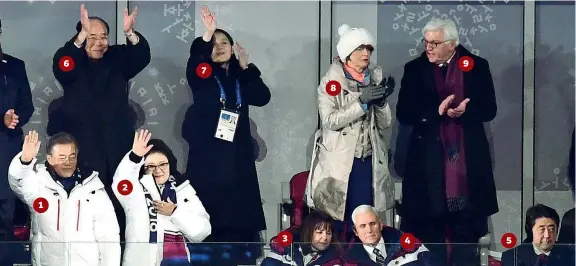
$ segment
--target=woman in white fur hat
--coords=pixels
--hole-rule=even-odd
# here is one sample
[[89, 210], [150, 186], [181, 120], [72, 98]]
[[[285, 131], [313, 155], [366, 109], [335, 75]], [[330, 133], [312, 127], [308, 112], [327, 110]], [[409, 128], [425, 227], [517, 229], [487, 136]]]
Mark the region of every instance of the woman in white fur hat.
[[392, 209], [394, 202], [394, 187], [388, 167], [388, 149], [382, 132], [389, 127], [392, 119], [390, 106], [385, 99], [392, 93], [394, 86], [394, 79], [390, 77], [387, 79], [383, 78], [382, 69], [369, 61], [375, 46], [374, 37], [364, 28], [351, 28], [345, 24], [339, 27], [340, 40], [337, 45], [338, 55], [323, 78], [318, 88], [318, 105], [321, 122], [321, 127], [317, 132], [306, 196], [308, 206], [325, 212], [337, 220], [344, 222], [343, 230], [351, 233], [351, 213], [358, 205], [374, 205], [381, 220], [386, 221], [386, 211]]

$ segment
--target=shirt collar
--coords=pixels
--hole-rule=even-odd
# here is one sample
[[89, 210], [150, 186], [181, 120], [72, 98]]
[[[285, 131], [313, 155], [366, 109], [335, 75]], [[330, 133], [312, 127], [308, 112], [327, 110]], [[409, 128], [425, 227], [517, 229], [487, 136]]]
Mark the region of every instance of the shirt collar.
[[456, 52], [457, 51], [454, 51], [447, 61], [438, 65], [441, 67], [445, 66], [443, 65], [448, 65], [454, 56]]
[[374, 249], [377, 248], [385, 257], [386, 255], [385, 244], [382, 236], [379, 241], [376, 245], [372, 246], [373, 245], [368, 245], [364, 244], [363, 246], [365, 249], [369, 254], [373, 254]]
[[536, 255], [539, 255], [544, 254], [548, 256], [550, 255], [551, 251], [545, 252], [543, 252], [538, 249], [533, 245], [534, 253], [535, 251]]

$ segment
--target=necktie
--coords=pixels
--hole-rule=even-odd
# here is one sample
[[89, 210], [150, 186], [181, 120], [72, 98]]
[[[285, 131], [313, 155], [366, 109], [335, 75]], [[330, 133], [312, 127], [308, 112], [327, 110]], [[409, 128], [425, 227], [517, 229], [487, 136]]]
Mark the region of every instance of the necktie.
[[374, 248], [373, 252], [376, 256], [376, 263], [380, 265], [384, 265], [385, 261], [385, 259], [382, 254], [381, 251], [376, 248]]
[[548, 256], [545, 254], [540, 254], [537, 259], [536, 266], [542, 266], [547, 265], [548, 260]]

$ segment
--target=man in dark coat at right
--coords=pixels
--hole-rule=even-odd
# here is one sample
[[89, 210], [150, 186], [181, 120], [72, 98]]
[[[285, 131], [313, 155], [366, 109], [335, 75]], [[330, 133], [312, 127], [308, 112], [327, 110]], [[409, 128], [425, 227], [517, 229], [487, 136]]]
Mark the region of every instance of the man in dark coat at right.
[[429, 245], [430, 250], [436, 254], [438, 258], [447, 260], [440, 265], [477, 265], [479, 258], [477, 247], [479, 239], [488, 232], [488, 217], [498, 212], [498, 206], [489, 145], [483, 123], [488, 122], [495, 118], [497, 110], [494, 86], [488, 63], [485, 59], [472, 54], [459, 43], [458, 30], [455, 23], [448, 19], [432, 19], [423, 29], [425, 52], [419, 57], [409, 62], [405, 66], [397, 106], [396, 114], [400, 124], [412, 127], [407, 153], [406, 168], [402, 183], [401, 230], [413, 234], [424, 243], [470, 243], [466, 245], [451, 245], [451, 249], [446, 249], [447, 245]]
[[525, 231], [528, 237], [518, 246], [503, 253], [501, 263], [502, 266], [573, 266], [575, 262], [574, 257], [574, 247], [570, 245], [557, 244], [556, 238], [558, 233], [559, 217], [558, 213], [553, 208], [540, 204], [538, 204], [529, 208], [526, 213]]
[[130, 14], [125, 8], [123, 29], [127, 45], [108, 45], [109, 25], [100, 17], [89, 17], [84, 5], [80, 5], [80, 22], [76, 25], [77, 34], [57, 51], [53, 59], [53, 73], [63, 88], [65, 94], [57, 106], [52, 106], [47, 129], [48, 136], [61, 132], [66, 132], [74, 136], [82, 150], [78, 155], [79, 163], [86, 164], [97, 171], [115, 206], [122, 233], [120, 238], [124, 239], [123, 226], [125, 218], [111, 187], [113, 174], [123, 157], [131, 148], [135, 131], [136, 115], [129, 103], [129, 89], [128, 82], [146, 67], [151, 59], [150, 48], [145, 38], [139, 33], [133, 30], [137, 9]]

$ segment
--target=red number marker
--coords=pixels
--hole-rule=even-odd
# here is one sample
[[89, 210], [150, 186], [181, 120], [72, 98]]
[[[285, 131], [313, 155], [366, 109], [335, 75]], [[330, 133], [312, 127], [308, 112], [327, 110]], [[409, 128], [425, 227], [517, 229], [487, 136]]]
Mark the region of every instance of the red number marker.
[[131, 194], [131, 193], [133, 189], [133, 184], [128, 180], [123, 180], [118, 183], [117, 187], [119, 194], [123, 195], [124, 196]]
[[502, 235], [501, 240], [502, 246], [508, 249], [510, 249], [516, 246], [517, 240], [516, 236], [512, 233], [509, 232]]
[[33, 208], [36, 212], [40, 214], [46, 212], [48, 209], [49, 205], [48, 201], [44, 198], [40, 197], [40, 198], [35, 199], [33, 203]]
[[277, 237], [277, 242], [281, 245], [285, 247], [291, 245], [293, 241], [293, 237], [291, 233], [286, 231], [283, 231], [279, 233]]
[[198, 77], [205, 79], [209, 77], [212, 73], [212, 69], [210, 65], [206, 63], [200, 63], [196, 69], [196, 74], [197, 72]]
[[405, 233], [401, 236], [400, 241], [400, 245], [406, 250], [411, 250], [415, 248], [415, 244], [416, 240], [414, 236], [412, 234], [408, 233]]
[[331, 96], [336, 96], [340, 94], [341, 92], [341, 85], [338, 81], [332, 80], [326, 84], [326, 92]]
[[67, 72], [71, 71], [74, 69], [74, 65], [75, 65], [74, 61], [71, 57], [67, 56], [63, 56], [59, 61], [59, 67], [62, 71]]
[[472, 58], [468, 56], [464, 56], [460, 58], [458, 64], [459, 68], [464, 72], [468, 72], [472, 70], [474, 66], [474, 62]]

